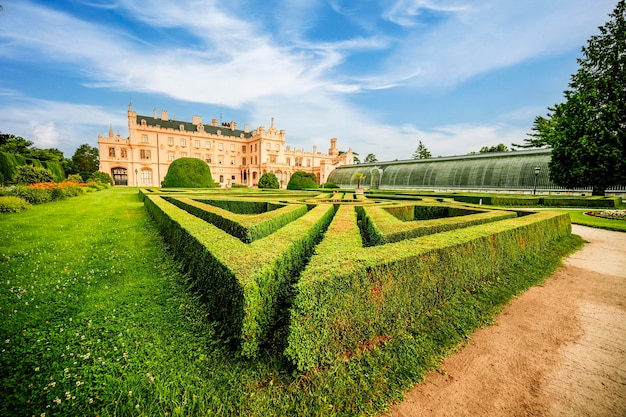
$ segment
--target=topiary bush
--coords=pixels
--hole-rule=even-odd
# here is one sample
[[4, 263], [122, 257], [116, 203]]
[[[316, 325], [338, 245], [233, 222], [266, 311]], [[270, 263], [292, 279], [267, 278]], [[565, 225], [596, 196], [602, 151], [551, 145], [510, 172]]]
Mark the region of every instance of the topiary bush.
[[312, 173], [307, 173], [303, 171], [296, 171], [292, 176], [287, 186], [287, 189], [292, 190], [299, 190], [311, 188], [318, 188], [316, 176]]
[[333, 189], [339, 189], [340, 187], [334, 183], [332, 182], [327, 182], [321, 185], [322, 188]]
[[54, 177], [52, 173], [48, 170], [44, 168], [35, 166], [27, 165], [17, 166], [14, 181], [19, 185], [27, 185], [39, 183], [50, 182], [54, 181]]
[[267, 172], [260, 177], [260, 178], [258, 182], [258, 188], [263, 189], [279, 189], [280, 187], [279, 182], [275, 174]]
[[5, 213], [14, 213], [22, 211], [30, 207], [30, 204], [24, 199], [19, 197], [11, 196], [0, 196], [0, 212]]
[[195, 158], [179, 158], [172, 162], [162, 184], [163, 187], [201, 188], [205, 188], [216, 187], [216, 183], [213, 180], [209, 166], [202, 160]]

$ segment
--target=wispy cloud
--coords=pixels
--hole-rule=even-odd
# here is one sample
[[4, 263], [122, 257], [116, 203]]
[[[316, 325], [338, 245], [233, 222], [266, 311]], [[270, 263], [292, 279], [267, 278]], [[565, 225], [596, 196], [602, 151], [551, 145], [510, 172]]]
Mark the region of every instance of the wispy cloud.
[[[328, 12], [328, 3], [299, 0], [263, 4], [242, 0], [233, 0], [227, 4], [213, 0], [152, 1], [149, 6], [137, 0], [87, 0], [82, 4], [105, 9], [136, 25], [117, 25], [85, 18], [28, 1], [15, 2], [4, 8], [0, 36], [0, 56], [4, 63], [19, 62], [67, 69], [97, 96], [98, 92], [115, 91], [151, 94], [187, 103], [219, 104], [249, 115], [251, 125], [275, 115], [288, 131], [289, 142], [304, 147], [326, 143], [330, 137], [338, 137], [342, 143], [365, 152], [376, 150], [380, 157], [391, 158], [412, 154], [418, 140], [430, 141], [433, 153], [469, 152], [479, 145], [517, 141], [524, 136], [519, 126], [530, 122], [496, 115], [490, 121], [478, 120], [461, 125], [451, 121], [447, 126], [417, 125], [406, 120], [393, 124], [374, 111], [387, 103], [362, 103], [358, 93], [389, 89], [416, 96], [407, 101], [420, 102], [420, 92], [442, 87], [450, 90], [481, 74], [579, 48], [598, 25], [603, 23], [615, 0], [597, 0], [591, 8], [588, 0], [527, 0], [523, 2], [451, 0], [401, 0], [386, 2], [353, 2], [333, 0], [329, 7], [354, 24], [355, 30], [336, 40], [311, 35]], [[27, 105], [21, 100], [1, 105], [3, 128], [30, 126], [29, 134], [45, 143], [61, 143], [68, 135], [63, 129], [84, 131], [86, 126], [105, 123], [118, 123], [111, 112], [97, 105], [97, 99], [82, 106], [60, 98], [58, 104], [32, 97]], [[6, 98], [20, 93], [20, 86], [0, 82], [0, 95]], [[125, 125], [124, 109], [116, 109], [120, 126]], [[69, 123], [67, 114], [81, 115]], [[142, 103], [149, 109], [154, 103]]]

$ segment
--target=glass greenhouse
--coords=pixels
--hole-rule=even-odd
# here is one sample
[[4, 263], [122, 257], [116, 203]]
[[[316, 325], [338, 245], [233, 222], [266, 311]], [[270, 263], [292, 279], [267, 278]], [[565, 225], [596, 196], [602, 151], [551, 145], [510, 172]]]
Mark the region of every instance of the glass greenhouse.
[[550, 149], [541, 149], [509, 152], [446, 157], [418, 160], [410, 160], [343, 166], [336, 169], [330, 174], [328, 180], [343, 188], [355, 188], [357, 184], [357, 172], [366, 175], [361, 180], [361, 187], [376, 189], [420, 189], [501, 190], [517, 191], [540, 190], [557, 190], [562, 189], [550, 181], [549, 169]]

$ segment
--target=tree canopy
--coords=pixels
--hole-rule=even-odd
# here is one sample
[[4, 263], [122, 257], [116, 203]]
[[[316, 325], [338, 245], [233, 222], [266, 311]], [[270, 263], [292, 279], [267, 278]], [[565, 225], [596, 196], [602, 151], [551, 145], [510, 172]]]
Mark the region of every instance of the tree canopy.
[[72, 157], [73, 166], [76, 171], [82, 174], [88, 174], [87, 176], [94, 172], [98, 171], [99, 167], [99, 153], [98, 148], [91, 146], [87, 144], [81, 144], [77, 149]]
[[533, 132], [527, 141], [528, 145], [550, 145], [552, 149], [552, 157], [549, 165], [551, 178], [557, 184], [568, 188], [585, 187], [592, 187], [594, 195], [603, 195], [606, 188], [626, 184], [626, 0], [620, 0], [612, 13], [608, 22], [599, 28], [600, 34], [591, 37], [586, 46], [582, 48], [582, 58], [578, 58], [579, 70], [570, 77], [569, 89], [564, 92], [565, 101], [549, 109], [548, 117], [536, 117]]
[[366, 163], [371, 163], [378, 162], [377, 158], [374, 153], [369, 153], [365, 158], [363, 162]]
[[488, 147], [489, 146], [484, 146], [480, 149], [479, 153], [483, 153], [504, 152], [508, 152], [509, 150], [507, 146], [503, 144], [497, 144], [499, 145]]
[[199, 188], [208, 188], [216, 186], [211, 174], [210, 168], [205, 162], [200, 159], [194, 158], [180, 158], [173, 161], [169, 167], [166, 175], [162, 184], [163, 187]]
[[427, 159], [432, 158], [432, 156], [430, 152], [422, 142], [421, 140], [420, 140], [415, 152], [412, 154], [413, 159]]

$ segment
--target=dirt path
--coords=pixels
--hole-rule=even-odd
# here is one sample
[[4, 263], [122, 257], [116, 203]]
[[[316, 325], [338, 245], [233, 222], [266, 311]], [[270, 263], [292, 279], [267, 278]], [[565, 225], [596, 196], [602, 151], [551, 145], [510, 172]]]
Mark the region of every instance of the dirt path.
[[497, 324], [477, 331], [463, 349], [445, 360], [440, 372], [430, 372], [425, 382], [406, 393], [406, 401], [393, 407], [389, 417], [424, 416], [626, 416], [626, 233], [614, 232], [574, 225], [572, 230], [589, 242], [585, 247], [565, 260], [565, 267], [560, 269], [542, 286], [534, 287], [506, 306], [497, 318]]

